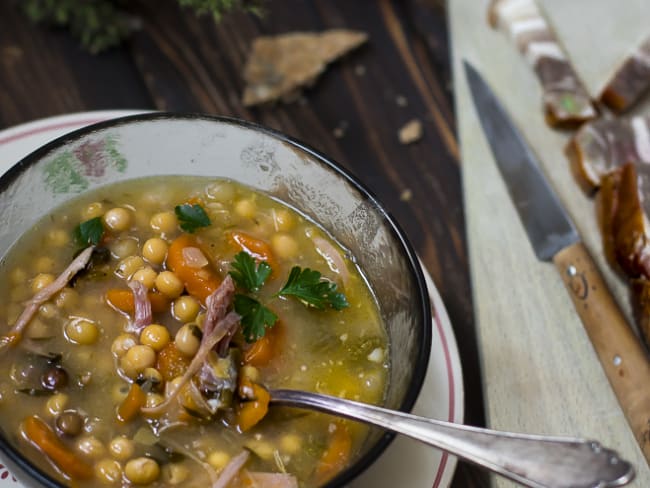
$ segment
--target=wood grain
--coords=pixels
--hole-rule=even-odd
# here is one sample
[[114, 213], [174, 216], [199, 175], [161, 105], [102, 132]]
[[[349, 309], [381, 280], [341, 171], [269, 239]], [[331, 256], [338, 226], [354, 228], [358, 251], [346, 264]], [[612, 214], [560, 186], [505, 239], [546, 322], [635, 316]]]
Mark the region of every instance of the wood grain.
[[[466, 396], [466, 422], [483, 425], [483, 402], [469, 278], [458, 149], [456, 140], [444, 2], [437, 0], [407, 0], [403, 1], [291, 0], [269, 2], [267, 14], [261, 19], [243, 14], [231, 15], [217, 26], [209, 17], [198, 17], [169, 1], [132, 0], [129, 7], [143, 18], [143, 28], [124, 46], [98, 56], [86, 55], [63, 31], [33, 27], [9, 2], [0, 2], [0, 128], [55, 114], [107, 108], [143, 108], [228, 115], [258, 122], [291, 135], [327, 154], [362, 179], [402, 226], [433, 277], [445, 303], [455, 331], [463, 364]], [[359, 29], [369, 33], [369, 43], [333, 65], [297, 103], [248, 109], [240, 103], [243, 89], [242, 69], [254, 37], [297, 30], [320, 30], [337, 27]], [[452, 485], [458, 487], [488, 486], [484, 473], [461, 462]], [[425, 126], [422, 140], [406, 147], [396, 137], [401, 126], [415, 117]]]

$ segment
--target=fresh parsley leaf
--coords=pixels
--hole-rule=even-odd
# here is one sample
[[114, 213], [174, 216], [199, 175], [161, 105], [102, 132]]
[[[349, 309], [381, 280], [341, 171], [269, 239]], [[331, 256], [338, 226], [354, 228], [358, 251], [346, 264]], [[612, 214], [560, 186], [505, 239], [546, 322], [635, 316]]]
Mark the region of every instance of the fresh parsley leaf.
[[241, 315], [242, 332], [247, 342], [251, 343], [264, 336], [267, 327], [272, 327], [278, 319], [277, 315], [258, 301], [245, 295], [236, 294], [234, 298], [234, 308], [235, 312]]
[[210, 226], [211, 222], [205, 210], [198, 204], [183, 204], [175, 207], [175, 213], [179, 221], [181, 229], [187, 232], [191, 233], [195, 232], [198, 228]]
[[287, 281], [283, 288], [275, 296], [294, 296], [305, 303], [319, 309], [323, 309], [329, 306], [336, 310], [340, 310], [349, 306], [346, 298], [344, 294], [336, 291], [337, 287], [335, 283], [323, 279], [320, 272], [308, 268], [302, 269], [298, 266], [294, 266], [291, 270]]
[[258, 291], [271, 273], [271, 268], [266, 261], [261, 262], [257, 267], [254, 259], [246, 252], [242, 251], [235, 256], [234, 260], [231, 264], [232, 269], [229, 273], [232, 277], [238, 286], [248, 291]]
[[104, 229], [101, 217], [96, 217], [79, 224], [74, 230], [74, 238], [81, 246], [93, 245], [97, 246], [102, 239], [104, 234]]

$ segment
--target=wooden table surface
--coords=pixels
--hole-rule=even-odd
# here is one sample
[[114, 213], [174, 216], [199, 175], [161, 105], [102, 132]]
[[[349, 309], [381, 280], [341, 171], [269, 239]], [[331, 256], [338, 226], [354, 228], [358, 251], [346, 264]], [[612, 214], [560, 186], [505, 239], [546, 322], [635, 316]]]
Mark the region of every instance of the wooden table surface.
[[[378, 1], [318, 0], [269, 0], [263, 20], [243, 14], [230, 15], [218, 26], [208, 17], [197, 18], [192, 12], [180, 10], [173, 1], [156, 2], [156, 8], [135, 2], [136, 9], [146, 16], [141, 30], [124, 46], [96, 56], [85, 53], [64, 31], [32, 26], [10, 2], [0, 2], [0, 129], [42, 117], [80, 111], [123, 108], [192, 111], [239, 117], [278, 129], [326, 153], [361, 178], [400, 223], [431, 274], [446, 305], [458, 343], [464, 375], [466, 424], [484, 425], [482, 391], [474, 325], [464, 223], [458, 146], [456, 141], [445, 7], [440, 0]], [[259, 35], [343, 27], [364, 30], [370, 42], [330, 68], [298, 103], [251, 109], [242, 106], [240, 95], [243, 89], [242, 69], [252, 40]], [[488, 477], [472, 466], [460, 462], [451, 487], [488, 487]], [[396, 134], [400, 127], [414, 117], [423, 121], [423, 138], [415, 144], [401, 145]], [[335, 137], [336, 128], [344, 129], [342, 137]], [[400, 96], [408, 103], [397, 103]]]

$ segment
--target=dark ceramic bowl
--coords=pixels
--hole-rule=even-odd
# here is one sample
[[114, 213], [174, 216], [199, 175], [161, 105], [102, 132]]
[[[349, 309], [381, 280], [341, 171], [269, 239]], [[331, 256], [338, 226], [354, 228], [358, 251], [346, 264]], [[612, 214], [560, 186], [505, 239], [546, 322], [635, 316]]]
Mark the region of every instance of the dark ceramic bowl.
[[[280, 133], [240, 120], [209, 116], [152, 113], [111, 120], [73, 132], [42, 147], [19, 162], [0, 179], [0, 255], [5, 255], [13, 243], [51, 209], [87, 190], [122, 180], [154, 175], [198, 175], [230, 178], [279, 198], [320, 224], [354, 255], [375, 293], [390, 341], [390, 374], [384, 405], [391, 409], [410, 411], [420, 391], [428, 364], [431, 345], [431, 315], [426, 285], [415, 253], [401, 230], [374, 196], [354, 177], [322, 154]], [[344, 486], [375, 461], [392, 440], [393, 434], [373, 429], [360, 454], [354, 462], [326, 486], [331, 487]], [[18, 478], [28, 486], [62, 487], [60, 483], [44, 473], [10, 444], [5, 433], [0, 432], [0, 448]], [[99, 155], [89, 160], [80, 156], [84, 149], [93, 145], [100, 148]]]

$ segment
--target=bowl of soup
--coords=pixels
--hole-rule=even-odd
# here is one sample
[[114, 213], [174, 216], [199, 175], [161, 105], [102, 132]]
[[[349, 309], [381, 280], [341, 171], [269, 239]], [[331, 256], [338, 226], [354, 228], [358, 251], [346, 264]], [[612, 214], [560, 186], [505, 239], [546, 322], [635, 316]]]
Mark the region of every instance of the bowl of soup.
[[363, 184], [325, 156], [283, 134], [242, 121], [208, 116], [153, 113], [113, 120], [76, 131], [33, 152], [0, 178], [0, 409], [0, 450], [24, 485], [49, 487], [150, 486], [296, 487], [343, 486], [369, 466], [390, 443], [392, 434], [324, 414], [269, 405], [268, 388], [308, 390], [409, 412], [424, 380], [431, 344], [431, 317], [427, 291], [418, 261], [403, 232]]

